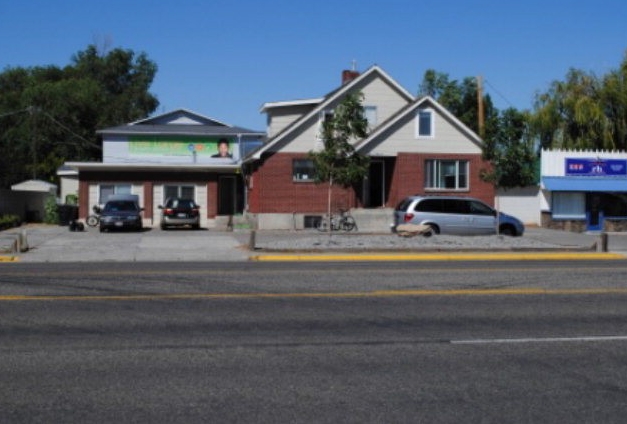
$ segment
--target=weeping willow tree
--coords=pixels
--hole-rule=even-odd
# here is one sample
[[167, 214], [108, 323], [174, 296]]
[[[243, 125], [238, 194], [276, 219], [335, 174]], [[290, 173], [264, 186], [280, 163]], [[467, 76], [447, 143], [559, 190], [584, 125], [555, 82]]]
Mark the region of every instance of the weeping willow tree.
[[532, 123], [542, 148], [621, 150], [627, 149], [627, 55], [619, 68], [599, 77], [591, 73], [576, 69], [569, 69], [564, 81], [554, 81], [547, 91], [536, 95]]

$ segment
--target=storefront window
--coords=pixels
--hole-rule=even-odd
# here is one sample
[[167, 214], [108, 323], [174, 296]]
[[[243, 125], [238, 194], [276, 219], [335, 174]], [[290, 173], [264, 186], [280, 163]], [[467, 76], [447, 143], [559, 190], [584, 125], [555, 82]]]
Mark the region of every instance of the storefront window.
[[192, 184], [191, 186], [185, 185], [164, 185], [164, 192], [163, 201], [168, 198], [173, 197], [179, 197], [187, 199], [195, 199], [195, 188]]
[[599, 209], [603, 211], [606, 217], [619, 217], [623, 218], [627, 217], [627, 195], [620, 193], [601, 193], [599, 196], [600, 200]]
[[131, 184], [101, 184], [99, 187], [99, 204], [104, 205], [108, 199], [110, 195], [117, 194], [131, 194]]
[[577, 192], [554, 192], [552, 195], [552, 214], [553, 218], [562, 219], [585, 219], [586, 215], [585, 202], [585, 194]]

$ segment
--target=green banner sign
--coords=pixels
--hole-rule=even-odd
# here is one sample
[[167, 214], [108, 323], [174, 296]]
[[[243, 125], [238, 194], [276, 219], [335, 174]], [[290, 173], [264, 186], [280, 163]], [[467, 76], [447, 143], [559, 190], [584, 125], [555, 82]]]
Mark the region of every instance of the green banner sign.
[[222, 147], [223, 155], [227, 152], [225, 157], [231, 157], [233, 150], [233, 141], [225, 138], [178, 137], [161, 137], [139, 136], [129, 136], [129, 154], [139, 156], [189, 156], [195, 153], [198, 156], [218, 157], [220, 153], [219, 144], [227, 142], [226, 147]]

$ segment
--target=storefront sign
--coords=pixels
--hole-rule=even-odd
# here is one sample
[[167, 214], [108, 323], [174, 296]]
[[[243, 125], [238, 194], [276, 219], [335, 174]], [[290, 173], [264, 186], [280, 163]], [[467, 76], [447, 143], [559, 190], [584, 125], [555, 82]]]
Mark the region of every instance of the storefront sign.
[[228, 159], [232, 160], [234, 151], [237, 146], [232, 140], [225, 138], [209, 138], [177, 136], [156, 136], [137, 135], [128, 137], [129, 154], [132, 156], [156, 156], [167, 157], [182, 156], [187, 157], [191, 155], [201, 157], [206, 157], [214, 159]]
[[583, 158], [566, 158], [565, 167], [566, 165], [565, 175], [570, 176], [627, 176], [627, 160], [617, 159]]

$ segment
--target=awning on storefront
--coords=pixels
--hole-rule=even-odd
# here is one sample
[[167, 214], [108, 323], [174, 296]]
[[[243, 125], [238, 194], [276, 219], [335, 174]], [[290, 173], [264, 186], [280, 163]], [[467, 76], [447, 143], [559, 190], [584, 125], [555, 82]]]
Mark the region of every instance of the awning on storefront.
[[547, 190], [552, 191], [566, 191], [589, 192], [627, 192], [627, 178], [607, 177], [542, 177], [542, 187]]

